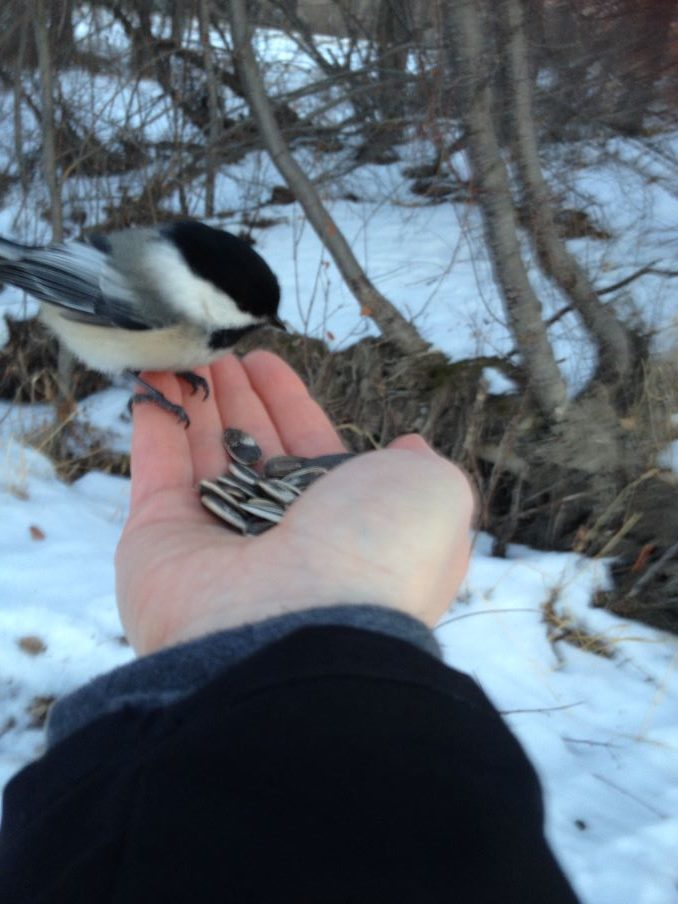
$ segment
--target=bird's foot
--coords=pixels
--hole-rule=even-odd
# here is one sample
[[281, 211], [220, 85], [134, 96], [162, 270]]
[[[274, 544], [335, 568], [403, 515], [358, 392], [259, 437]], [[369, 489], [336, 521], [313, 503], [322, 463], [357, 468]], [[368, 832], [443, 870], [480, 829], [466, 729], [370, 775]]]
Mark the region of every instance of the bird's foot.
[[135, 404], [145, 402], [153, 403], [164, 410], [176, 416], [179, 423], [183, 423], [186, 429], [190, 424], [190, 419], [182, 406], [170, 402], [165, 396], [158, 392], [157, 394], [145, 393], [135, 393], [130, 399], [128, 403], [128, 407], [131, 412]]
[[133, 406], [138, 403], [151, 403], [155, 404], [163, 410], [168, 412], [176, 416], [179, 422], [184, 424], [185, 428], [188, 428], [190, 424], [190, 419], [182, 406], [172, 402], [163, 395], [163, 393], [141, 378], [137, 373], [131, 372], [131, 376], [147, 390], [141, 393], [135, 393], [130, 399], [128, 403], [128, 408], [131, 413]]
[[192, 390], [192, 394], [196, 393], [199, 388], [203, 391], [203, 400], [206, 400], [209, 396], [210, 392], [208, 382], [202, 377], [190, 371], [183, 372], [177, 372], [176, 376], [189, 384]]

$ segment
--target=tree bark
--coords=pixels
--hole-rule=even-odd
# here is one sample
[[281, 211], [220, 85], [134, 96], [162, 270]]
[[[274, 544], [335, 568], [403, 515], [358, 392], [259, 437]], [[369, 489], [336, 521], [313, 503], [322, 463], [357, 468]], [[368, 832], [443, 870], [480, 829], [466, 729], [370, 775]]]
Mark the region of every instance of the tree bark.
[[[35, 0], [34, 11], [34, 27], [36, 47], [40, 73], [41, 95], [42, 154], [43, 170], [50, 197], [51, 209], [52, 237], [55, 242], [63, 241], [63, 215], [60, 178], [57, 165], [53, 97], [53, 74], [48, 25], [48, 5], [45, 0]], [[61, 421], [67, 418], [73, 405], [72, 381], [74, 368], [74, 358], [63, 344], [59, 344], [57, 371], [58, 376], [59, 398], [57, 408], [57, 419]]]
[[[377, 68], [379, 83], [378, 99], [383, 122], [387, 123], [404, 117], [406, 105], [402, 87], [406, 80], [406, 73], [411, 32], [411, 17], [410, 0], [379, 0], [376, 16], [376, 24]], [[393, 141], [403, 129], [401, 123], [398, 130], [393, 130]]]
[[629, 375], [634, 363], [631, 339], [625, 327], [617, 319], [611, 307], [601, 302], [590, 281], [574, 256], [569, 253], [555, 223], [552, 199], [540, 166], [537, 133], [533, 112], [528, 50], [525, 32], [522, 0], [502, 0], [496, 5], [506, 71], [507, 100], [512, 112], [512, 142], [517, 170], [528, 214], [523, 225], [527, 228], [542, 268], [569, 298], [598, 349], [599, 361], [597, 377], [607, 384], [617, 385]]
[[476, 0], [455, 0], [446, 10], [450, 44], [456, 54], [460, 80], [459, 91], [473, 172], [473, 178], [481, 205], [486, 239], [491, 255], [495, 278], [501, 290], [510, 327], [527, 373], [530, 388], [541, 411], [549, 420], [561, 420], [567, 405], [567, 391], [565, 381], [560, 373], [548, 338], [541, 305], [530, 283], [522, 257], [518, 237], [517, 224], [507, 169], [504, 163], [494, 125], [494, 105], [491, 62], [483, 37], [483, 25]]
[[222, 131], [221, 126], [219, 106], [219, 98], [212, 47], [209, 34], [211, 6], [210, 0], [200, 0], [199, 10], [200, 38], [202, 46], [207, 92], [207, 103], [209, 120], [206, 162], [205, 195], [205, 217], [214, 217], [214, 199], [216, 174], [218, 166], [218, 149]]
[[610, 125], [628, 135], [639, 135], [643, 132], [645, 115], [658, 95], [658, 83], [663, 76], [672, 39], [678, 4], [675, 0], [622, 0], [619, 11], [618, 38], [603, 59], [603, 66], [617, 81], [621, 81], [623, 89], [609, 118]]
[[23, 110], [23, 70], [30, 25], [30, 9], [24, 9], [18, 27], [18, 40], [16, 48], [16, 54], [14, 74], [13, 97], [13, 105], [14, 147], [23, 195], [27, 196], [29, 175], [27, 170], [24, 153], [23, 124], [22, 114]]
[[59, 0], [59, 2], [53, 2], [49, 4], [50, 16], [49, 26], [50, 34], [50, 52], [57, 65], [63, 65], [71, 62], [75, 51], [75, 44], [73, 14], [73, 0]]
[[45, 0], [35, 0], [35, 8], [34, 28], [37, 54], [39, 63], [41, 91], [42, 155], [43, 172], [50, 196], [53, 241], [61, 241], [63, 237], [63, 223], [61, 189], [57, 165], [53, 97], [53, 76], [47, 17], [48, 13], [48, 5]]
[[417, 331], [373, 285], [358, 262], [345, 238], [322, 203], [317, 191], [289, 151], [273, 113], [250, 41], [248, 19], [244, 0], [229, 0], [229, 6], [236, 64], [242, 80], [252, 112], [264, 143], [274, 163], [301, 205], [314, 229], [329, 252], [361, 308], [362, 313], [372, 318], [386, 338], [394, 343], [405, 353], [419, 353], [427, 350], [428, 346]]

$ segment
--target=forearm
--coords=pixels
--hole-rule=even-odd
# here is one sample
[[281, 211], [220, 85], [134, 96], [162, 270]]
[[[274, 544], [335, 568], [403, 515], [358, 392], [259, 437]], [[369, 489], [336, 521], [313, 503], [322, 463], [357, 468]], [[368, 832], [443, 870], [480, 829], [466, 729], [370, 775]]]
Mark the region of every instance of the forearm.
[[576, 900], [544, 841], [541, 796], [534, 769], [476, 682], [409, 643], [378, 631], [339, 627], [306, 627], [261, 648], [173, 704], [146, 709], [128, 705], [100, 718], [67, 737], [8, 785], [0, 847], [0, 874], [12, 900], [187, 900], [199, 895], [201, 901], [323, 900], [324, 904], [460, 901], [487, 904], [498, 900], [523, 904], [571, 904]]
[[50, 715], [47, 734], [48, 745], [52, 746], [99, 717], [125, 707], [132, 707], [147, 710], [172, 704], [198, 690], [217, 676], [262, 649], [301, 628], [313, 626], [344, 626], [373, 631], [409, 642], [438, 658], [440, 651], [432, 632], [420, 622], [395, 610], [376, 606], [338, 606], [309, 609], [220, 632], [146, 656], [97, 678], [77, 691], [56, 702]]

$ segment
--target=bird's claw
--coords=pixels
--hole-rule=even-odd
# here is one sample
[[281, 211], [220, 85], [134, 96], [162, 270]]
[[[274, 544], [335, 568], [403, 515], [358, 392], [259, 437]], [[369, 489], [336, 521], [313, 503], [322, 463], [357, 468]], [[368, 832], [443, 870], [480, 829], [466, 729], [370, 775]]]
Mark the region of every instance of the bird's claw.
[[131, 414], [134, 405], [138, 403], [151, 403], [155, 404], [163, 410], [175, 415], [179, 423], [183, 423], [186, 429], [190, 426], [190, 419], [182, 406], [171, 402], [160, 392], [154, 393], [146, 392], [144, 393], [135, 393], [130, 399], [128, 403], [128, 408]]
[[202, 377], [190, 371], [183, 372], [179, 372], [175, 375], [186, 382], [191, 386], [192, 394], [193, 396], [200, 388], [203, 392], [203, 400], [207, 400], [209, 398], [210, 392], [208, 381]]

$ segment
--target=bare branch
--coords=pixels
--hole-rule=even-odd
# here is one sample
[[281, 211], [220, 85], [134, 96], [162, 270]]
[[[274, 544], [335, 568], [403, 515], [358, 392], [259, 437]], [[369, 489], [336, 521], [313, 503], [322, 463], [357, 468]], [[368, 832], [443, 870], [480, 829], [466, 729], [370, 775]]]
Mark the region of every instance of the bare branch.
[[229, 0], [236, 63], [263, 141], [274, 163], [303, 208], [312, 226], [329, 252], [361, 307], [361, 312], [375, 321], [385, 337], [399, 346], [403, 351], [416, 353], [425, 351], [428, 347], [417, 331], [377, 289], [368, 278], [337, 225], [324, 207], [316, 189], [291, 154], [274, 116], [251, 44], [245, 0]]
[[542, 307], [530, 283], [522, 258], [508, 173], [502, 157], [494, 123], [494, 98], [491, 83], [490, 64], [483, 38], [483, 28], [476, 0], [457, 0], [446, 9], [450, 41], [456, 57], [453, 61], [463, 74], [460, 84], [460, 93], [474, 178], [482, 208], [485, 231], [497, 283], [501, 290], [510, 325], [530, 380], [530, 388], [542, 412], [550, 419], [561, 419], [567, 404], [566, 384], [559, 371], [543, 320]]
[[556, 227], [551, 195], [541, 170], [536, 129], [532, 105], [528, 50], [524, 25], [522, 0], [501, 0], [496, 7], [499, 26], [503, 34], [503, 46], [506, 65], [506, 90], [512, 110], [511, 123], [515, 158], [528, 215], [524, 224], [530, 235], [543, 270], [566, 293], [596, 345], [599, 353], [599, 378], [605, 382], [616, 384], [630, 373], [635, 361], [630, 335], [611, 308], [601, 303], [587, 275], [567, 249]]

